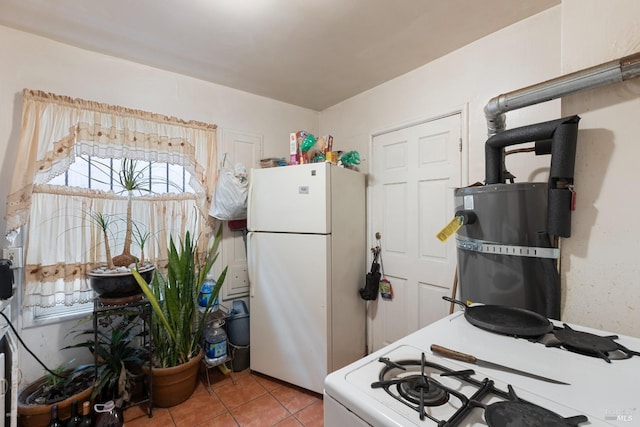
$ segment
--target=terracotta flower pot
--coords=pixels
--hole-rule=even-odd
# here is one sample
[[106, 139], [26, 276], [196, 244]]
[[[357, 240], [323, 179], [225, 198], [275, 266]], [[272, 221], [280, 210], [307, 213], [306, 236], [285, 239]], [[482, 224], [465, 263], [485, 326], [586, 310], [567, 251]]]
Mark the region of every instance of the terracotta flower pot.
[[159, 407], [171, 407], [179, 404], [187, 400], [195, 390], [197, 384], [200, 365], [203, 355], [202, 349], [198, 355], [182, 365], [168, 368], [152, 368], [152, 391], [153, 405]]
[[[22, 427], [46, 427], [49, 422], [51, 414], [51, 408], [54, 404], [46, 404], [36, 405], [24, 403], [25, 397], [29, 395], [37, 389], [46, 381], [46, 377], [42, 377], [25, 388], [19, 393], [18, 400], [18, 424]], [[78, 401], [79, 406], [85, 401], [90, 400], [93, 387], [89, 387], [83, 391], [67, 398], [67, 399], [57, 402], [59, 418], [65, 420], [71, 416], [71, 405], [74, 400]]]

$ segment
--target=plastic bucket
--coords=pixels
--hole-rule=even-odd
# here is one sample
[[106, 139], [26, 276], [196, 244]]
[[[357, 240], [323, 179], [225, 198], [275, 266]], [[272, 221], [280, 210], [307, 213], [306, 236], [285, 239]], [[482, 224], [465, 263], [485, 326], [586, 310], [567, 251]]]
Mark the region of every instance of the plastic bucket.
[[230, 314], [233, 315], [241, 315], [248, 314], [248, 310], [245, 302], [241, 300], [237, 300], [233, 301], [233, 307]]
[[227, 332], [228, 338], [230, 342], [237, 346], [248, 346], [250, 337], [249, 332], [249, 315], [243, 315], [241, 316], [232, 317], [227, 320]]
[[250, 344], [249, 321], [249, 315], [244, 301], [234, 301], [233, 308], [231, 311], [226, 323], [227, 330], [228, 341], [236, 346], [247, 346]]
[[229, 342], [230, 352], [232, 359], [231, 363], [233, 372], [237, 372], [242, 371], [249, 368], [250, 364], [250, 346], [238, 346]]

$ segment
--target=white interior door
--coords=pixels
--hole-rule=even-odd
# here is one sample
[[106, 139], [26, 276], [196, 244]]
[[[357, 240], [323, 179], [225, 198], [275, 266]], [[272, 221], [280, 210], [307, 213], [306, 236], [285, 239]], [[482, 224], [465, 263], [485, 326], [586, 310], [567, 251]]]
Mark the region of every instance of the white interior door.
[[378, 349], [448, 314], [449, 305], [440, 297], [450, 294], [456, 265], [455, 245], [452, 239], [443, 244], [436, 238], [436, 234], [454, 217], [453, 190], [461, 184], [461, 113], [373, 137], [372, 158], [372, 171], [370, 182], [372, 231], [381, 233], [382, 264], [384, 276], [391, 281], [395, 297], [390, 301], [379, 299], [370, 304], [369, 316], [372, 350]]
[[[247, 296], [249, 288], [246, 251], [243, 231], [232, 231], [225, 225], [223, 229], [223, 239], [221, 255], [221, 265], [228, 265], [228, 273], [220, 295], [221, 301], [226, 301]], [[258, 167], [262, 153], [263, 139], [262, 135], [251, 134], [244, 132], [224, 129], [223, 134], [221, 155], [218, 160], [222, 162], [226, 153], [228, 164], [242, 163], [249, 173], [251, 168]]]

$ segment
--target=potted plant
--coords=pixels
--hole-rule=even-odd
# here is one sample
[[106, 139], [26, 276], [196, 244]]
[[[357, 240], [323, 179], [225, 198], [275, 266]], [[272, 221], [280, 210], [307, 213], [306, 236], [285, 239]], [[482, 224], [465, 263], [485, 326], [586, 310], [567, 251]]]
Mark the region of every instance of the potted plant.
[[135, 308], [121, 308], [107, 317], [95, 331], [93, 327], [73, 332], [76, 337], [86, 336], [85, 340], [64, 348], [87, 348], [95, 358], [95, 385], [90, 399], [99, 402], [114, 401], [119, 408], [131, 400], [133, 387], [136, 381], [141, 381], [143, 362], [147, 359], [146, 351], [142, 346], [140, 339], [143, 334], [140, 320], [140, 312]]
[[91, 398], [95, 375], [93, 365], [82, 365], [75, 368], [65, 369], [73, 361], [70, 361], [29, 384], [18, 393], [18, 418], [20, 427], [47, 427], [51, 413], [51, 408], [54, 404], [58, 405], [58, 413], [61, 420], [70, 417], [71, 411], [71, 405], [73, 401], [83, 402]]
[[[70, 416], [72, 402], [76, 401], [80, 404], [85, 401], [102, 402], [113, 400], [120, 407], [131, 399], [134, 387], [142, 382], [145, 376], [142, 370], [142, 363], [149, 358], [147, 351], [139, 340], [143, 335], [144, 330], [140, 326], [138, 319], [142, 314], [138, 307], [124, 307], [109, 314], [109, 318], [103, 318], [99, 328], [74, 329], [69, 332], [77, 338], [87, 337], [83, 341], [61, 348], [65, 349], [85, 347], [94, 355], [96, 362], [71, 369], [72, 360], [53, 370], [46, 369], [48, 373], [29, 384], [18, 393], [18, 413], [19, 425], [23, 427], [46, 427], [49, 422], [52, 405], [58, 405], [59, 418], [63, 420]], [[85, 318], [81, 322], [93, 319]]]
[[[149, 192], [149, 178], [145, 172], [146, 168], [139, 169], [135, 160], [124, 158], [121, 162], [118, 174], [118, 181], [127, 195], [127, 207], [125, 216], [122, 218], [115, 214], [103, 212], [94, 212], [90, 213], [92, 220], [99, 228], [103, 237], [106, 259], [106, 265], [96, 267], [89, 274], [91, 285], [94, 290], [100, 297], [110, 299], [127, 297], [140, 294], [140, 289], [129, 271], [130, 266], [134, 265], [146, 280], [151, 280], [155, 267], [149, 263], [144, 263], [144, 246], [149, 236], [148, 232], [143, 231], [140, 225], [135, 223], [132, 218], [132, 203], [135, 192]], [[111, 227], [118, 220], [123, 220], [125, 224], [123, 251], [118, 255], [111, 257], [111, 246], [109, 236]], [[140, 257], [132, 254], [131, 247], [134, 240], [136, 240], [140, 249]], [[103, 164], [106, 168], [110, 170], [109, 166]]]
[[214, 241], [209, 250], [203, 254], [199, 254], [197, 241], [188, 231], [177, 248], [172, 238], [170, 241], [166, 276], [157, 271], [150, 284], [136, 271], [132, 269], [133, 274], [142, 290], [150, 302], [153, 310], [152, 334], [153, 352], [153, 403], [160, 407], [168, 407], [176, 405], [187, 399], [196, 388], [199, 364], [203, 356], [201, 345], [207, 315], [226, 277], [227, 267], [225, 267], [218, 278], [204, 313], [200, 313], [197, 302], [198, 295], [203, 282], [218, 257], [218, 250], [222, 237], [222, 227], [218, 226]]

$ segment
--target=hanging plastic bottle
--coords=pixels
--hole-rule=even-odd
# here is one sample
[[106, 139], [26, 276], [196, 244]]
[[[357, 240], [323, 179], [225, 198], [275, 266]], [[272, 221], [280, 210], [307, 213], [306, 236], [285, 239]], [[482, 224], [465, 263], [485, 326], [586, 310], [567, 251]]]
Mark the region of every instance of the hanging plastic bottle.
[[109, 401], [104, 404], [95, 404], [94, 409], [96, 413], [96, 427], [122, 427], [124, 424], [124, 420], [123, 415], [120, 410], [116, 406], [114, 401]]
[[[208, 278], [204, 280], [199, 293], [198, 300], [198, 304], [200, 312], [203, 313], [205, 312], [207, 305], [211, 297], [216, 284], [215, 280]], [[216, 295], [212, 304], [211, 309], [212, 312], [218, 310], [219, 303], [218, 302], [218, 295]]]
[[204, 336], [205, 342], [204, 341], [205, 361], [210, 365], [216, 365], [220, 364], [226, 360], [227, 352], [227, 337], [226, 332], [222, 328], [223, 322], [220, 320], [212, 320], [207, 326]]

